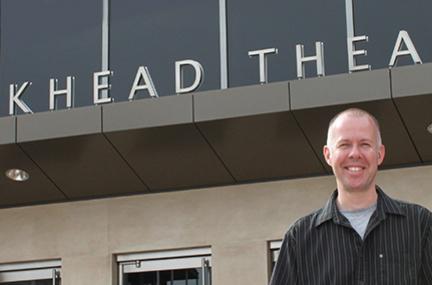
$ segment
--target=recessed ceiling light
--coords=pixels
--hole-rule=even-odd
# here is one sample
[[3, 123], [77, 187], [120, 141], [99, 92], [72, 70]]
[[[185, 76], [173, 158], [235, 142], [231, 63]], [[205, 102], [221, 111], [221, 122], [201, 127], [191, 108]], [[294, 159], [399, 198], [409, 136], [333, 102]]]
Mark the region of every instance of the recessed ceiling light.
[[427, 128], [428, 132], [432, 134], [432, 122]]
[[25, 171], [21, 169], [10, 169], [5, 172], [6, 177], [14, 181], [21, 182], [23, 182], [29, 179], [29, 174]]

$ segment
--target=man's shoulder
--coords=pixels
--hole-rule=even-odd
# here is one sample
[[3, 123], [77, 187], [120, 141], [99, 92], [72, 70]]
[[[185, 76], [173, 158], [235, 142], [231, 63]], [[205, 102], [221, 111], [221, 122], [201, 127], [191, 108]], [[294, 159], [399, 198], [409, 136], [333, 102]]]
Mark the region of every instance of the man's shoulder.
[[296, 235], [300, 232], [310, 231], [310, 230], [316, 226], [317, 221], [320, 217], [323, 211], [323, 208], [320, 208], [296, 220], [289, 228], [287, 232], [287, 234], [292, 235]]
[[400, 207], [405, 215], [409, 217], [415, 217], [413, 218], [423, 219], [431, 223], [432, 223], [432, 212], [427, 208], [421, 205], [414, 203], [406, 201], [396, 199], [392, 199], [394, 203]]
[[408, 214], [411, 213], [427, 214], [431, 214], [431, 211], [427, 208], [419, 204], [413, 203], [408, 201], [391, 198], [392, 201], [397, 205], [404, 211]]
[[[427, 208], [418, 204], [410, 202], [397, 199], [391, 198], [387, 196], [384, 200], [384, 208], [386, 213], [392, 217], [392, 219], [396, 218], [402, 222], [409, 224], [412, 227], [420, 229], [424, 232], [430, 232], [432, 228], [432, 215], [431, 211]], [[404, 217], [406, 219], [400, 219], [400, 217]]]
[[403, 200], [400, 200], [387, 195], [378, 185], [377, 190], [379, 195], [382, 206], [386, 212], [395, 213], [399, 213], [407, 215], [419, 215], [430, 216], [432, 212], [427, 208], [418, 204]]

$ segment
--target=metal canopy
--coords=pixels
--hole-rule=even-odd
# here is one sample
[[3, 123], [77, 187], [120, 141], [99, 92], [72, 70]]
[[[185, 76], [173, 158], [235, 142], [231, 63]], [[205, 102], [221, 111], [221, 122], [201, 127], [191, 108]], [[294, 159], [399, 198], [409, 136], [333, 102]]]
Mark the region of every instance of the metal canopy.
[[69, 199], [79, 199], [109, 195], [114, 195], [143, 192], [147, 192], [147, 189], [117, 151], [105, 137], [102, 131], [102, 108], [98, 107], [89, 107], [63, 111], [38, 113], [30, 116], [18, 116], [17, 121], [17, 142], [22, 149], [39, 167], [53, 184]]
[[412, 139], [422, 161], [427, 162], [432, 161], [432, 134], [425, 131], [432, 122], [432, 82], [431, 77], [432, 73], [430, 64], [407, 67], [396, 69], [392, 72], [392, 88], [394, 101], [406, 125], [406, 128]]
[[289, 177], [295, 177], [311, 175], [325, 174], [325, 170], [307, 141], [295, 119], [289, 111], [289, 94], [287, 81], [268, 85], [238, 88], [224, 91], [210, 92], [195, 97], [195, 121], [202, 133], [238, 182]]
[[[380, 70], [244, 87], [120, 103], [10, 117], [0, 118], [0, 207], [6, 207], [139, 193], [146, 193], [285, 178], [292, 178], [327, 174], [332, 172], [320, 155], [325, 142], [328, 120], [338, 112], [348, 107], [356, 106], [372, 112], [381, 123], [382, 135], [387, 151], [383, 168], [395, 168], [407, 165], [420, 165], [432, 162], [432, 135], [425, 130], [432, 121], [432, 63], [385, 70]], [[20, 168], [30, 173], [30, 180], [23, 182], [14, 182], [5, 177], [5, 171], [12, 168]]]
[[124, 158], [133, 170], [152, 191], [156, 191], [233, 183], [234, 181], [222, 162], [217, 156], [209, 144], [199, 131], [193, 122], [193, 95], [185, 95], [108, 105], [104, 109], [104, 131], [108, 139]]

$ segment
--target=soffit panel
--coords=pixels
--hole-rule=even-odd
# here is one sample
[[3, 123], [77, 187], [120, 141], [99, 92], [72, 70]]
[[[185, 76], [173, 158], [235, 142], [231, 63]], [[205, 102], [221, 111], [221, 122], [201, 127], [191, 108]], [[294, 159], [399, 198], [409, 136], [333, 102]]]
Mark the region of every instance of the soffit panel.
[[134, 170], [150, 189], [155, 191], [232, 183], [233, 179], [193, 123], [193, 97], [189, 94], [170, 96], [154, 99], [147, 99], [104, 106], [103, 113], [104, 124], [103, 129], [107, 137]]
[[146, 192], [147, 188], [133, 172], [123, 159], [109, 142], [101, 133], [97, 135], [88, 135], [40, 141], [20, 143], [20, 145], [66, 195], [68, 198], [75, 199], [88, 198], [114, 195]]
[[208, 92], [194, 95], [195, 117], [198, 127], [218, 154], [237, 181], [244, 181], [323, 174], [325, 170], [312, 150], [293, 117], [289, 112], [289, 94], [287, 81], [266, 85], [229, 89], [222, 92]]
[[[41, 170], [22, 150], [16, 143], [16, 117], [10, 117], [0, 118], [0, 131], [1, 135], [0, 140], [0, 207], [4, 207], [29, 204], [40, 203], [55, 201], [61, 201], [66, 198], [47, 177]], [[5, 172], [12, 168], [22, 169], [28, 172], [30, 176], [29, 180], [22, 182], [12, 181], [5, 176]]]
[[233, 175], [237, 181], [264, 180], [268, 179], [294, 177], [323, 174], [325, 171], [319, 160], [308, 143], [291, 114], [287, 111], [278, 113], [202, 122], [196, 124], [199, 128]]
[[[46, 176], [41, 170], [20, 148], [17, 144], [0, 145], [0, 154], [1, 158], [0, 163], [0, 207], [16, 206], [21, 205], [59, 201], [67, 200], [65, 196]], [[30, 176], [29, 180], [22, 182], [15, 182], [5, 177], [5, 171], [11, 168], [17, 168], [22, 169], [28, 172]]]
[[87, 107], [78, 109], [56, 112], [48, 112], [35, 114], [31, 116], [19, 116], [17, 121], [18, 127], [18, 143], [31, 158], [61, 190], [65, 193], [68, 198], [75, 199], [132, 193], [146, 192], [146, 187], [133, 172], [121, 156], [104, 136], [101, 130], [102, 122], [101, 107]]
[[225, 184], [234, 183], [234, 181], [219, 159], [209, 145], [202, 136], [194, 124], [183, 124], [172, 126], [147, 128], [120, 132], [114, 132], [106, 133], [107, 137], [151, 190], [166, 190]]
[[391, 71], [392, 77], [393, 97], [396, 105], [423, 161], [428, 162], [432, 161], [432, 135], [427, 131], [427, 127], [432, 123], [432, 79], [432, 64], [419, 65], [396, 68]]
[[427, 131], [427, 127], [432, 123], [432, 94], [430, 95], [404, 97], [398, 97], [394, 99], [400, 113], [414, 143], [419, 153], [421, 158], [424, 162], [428, 161], [432, 161], [432, 134]]

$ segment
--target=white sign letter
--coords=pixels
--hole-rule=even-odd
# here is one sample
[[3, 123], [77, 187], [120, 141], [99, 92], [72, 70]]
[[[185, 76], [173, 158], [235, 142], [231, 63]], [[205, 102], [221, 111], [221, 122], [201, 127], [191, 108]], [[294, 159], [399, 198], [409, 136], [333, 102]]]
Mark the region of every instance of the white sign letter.
[[25, 113], [33, 113], [31, 109], [22, 101], [19, 98], [22, 94], [31, 84], [31, 82], [24, 82], [21, 86], [16, 92], [16, 90], [18, 86], [17, 84], [10, 84], [9, 89], [10, 96], [9, 107], [9, 115], [14, 115], [15, 113], [15, 104]]
[[259, 56], [259, 79], [261, 84], [269, 83], [268, 82], [268, 65], [267, 54], [278, 54], [278, 49], [274, 48], [270, 48], [266, 49], [250, 51], [248, 53], [249, 57], [255, 56]]
[[364, 65], [356, 65], [356, 61], [355, 56], [363, 55], [367, 56], [367, 50], [361, 49], [363, 50], [356, 50], [355, 46], [355, 42], [364, 41], [368, 42], [368, 37], [365, 35], [361, 35], [363, 36], [348, 37], [347, 41], [348, 51], [348, 58], [349, 72], [365, 70], [370, 70], [371, 66], [366, 64]]
[[[389, 64], [390, 69], [391, 68], [396, 65], [397, 57], [406, 55], [410, 55], [413, 60], [415, 64], [421, 64], [422, 62], [421, 58], [417, 52], [415, 47], [413, 43], [410, 38], [409, 34], [406, 31], [402, 30], [399, 33]], [[402, 46], [403, 42], [404, 43], [407, 49], [405, 50], [401, 50]]]
[[49, 109], [54, 111], [55, 107], [55, 96], [62, 95], [66, 95], [66, 107], [71, 109], [72, 105], [72, 97], [74, 94], [74, 79], [76, 79], [72, 76], [68, 76], [66, 85], [67, 85], [66, 89], [61, 90], [57, 90], [58, 88], [58, 80], [56, 79], [51, 78], [50, 80], [49, 95]]
[[[145, 66], [140, 66], [138, 69], [133, 85], [128, 98], [129, 100], [133, 100], [136, 92], [139, 90], [142, 90], [147, 89], [151, 97], [158, 97], [158, 95], [150, 75], [147, 67]], [[141, 77], [145, 84], [143, 85], [138, 85], [141, 79]]]
[[[185, 60], [181, 61], [176, 61], [175, 64], [175, 84], [176, 94], [186, 93], [191, 92], [197, 89], [201, 84], [203, 80], [204, 72], [202, 65], [198, 62], [193, 60]], [[188, 87], [184, 87], [183, 85], [183, 81], [184, 77], [182, 67], [185, 65], [189, 65], [193, 67], [195, 72], [195, 79], [192, 85]]]
[[108, 103], [112, 102], [112, 98], [107, 96], [100, 98], [98, 93], [102, 90], [107, 90], [111, 88], [111, 86], [108, 82], [108, 80], [103, 80], [105, 81], [101, 84], [99, 79], [102, 77], [102, 79], [108, 79], [104, 77], [110, 76], [112, 75], [112, 71], [106, 70], [108, 71], [95, 72], [93, 75], [93, 90], [94, 104], [99, 104]]
[[304, 45], [298, 44], [296, 46], [297, 71], [297, 75], [298, 79], [305, 78], [305, 62], [314, 61], [316, 61], [316, 65], [317, 73], [318, 76], [324, 76], [325, 74], [324, 59], [324, 44], [321, 42], [315, 42], [316, 54], [315, 56], [311, 56], [307, 57], [304, 56]]

